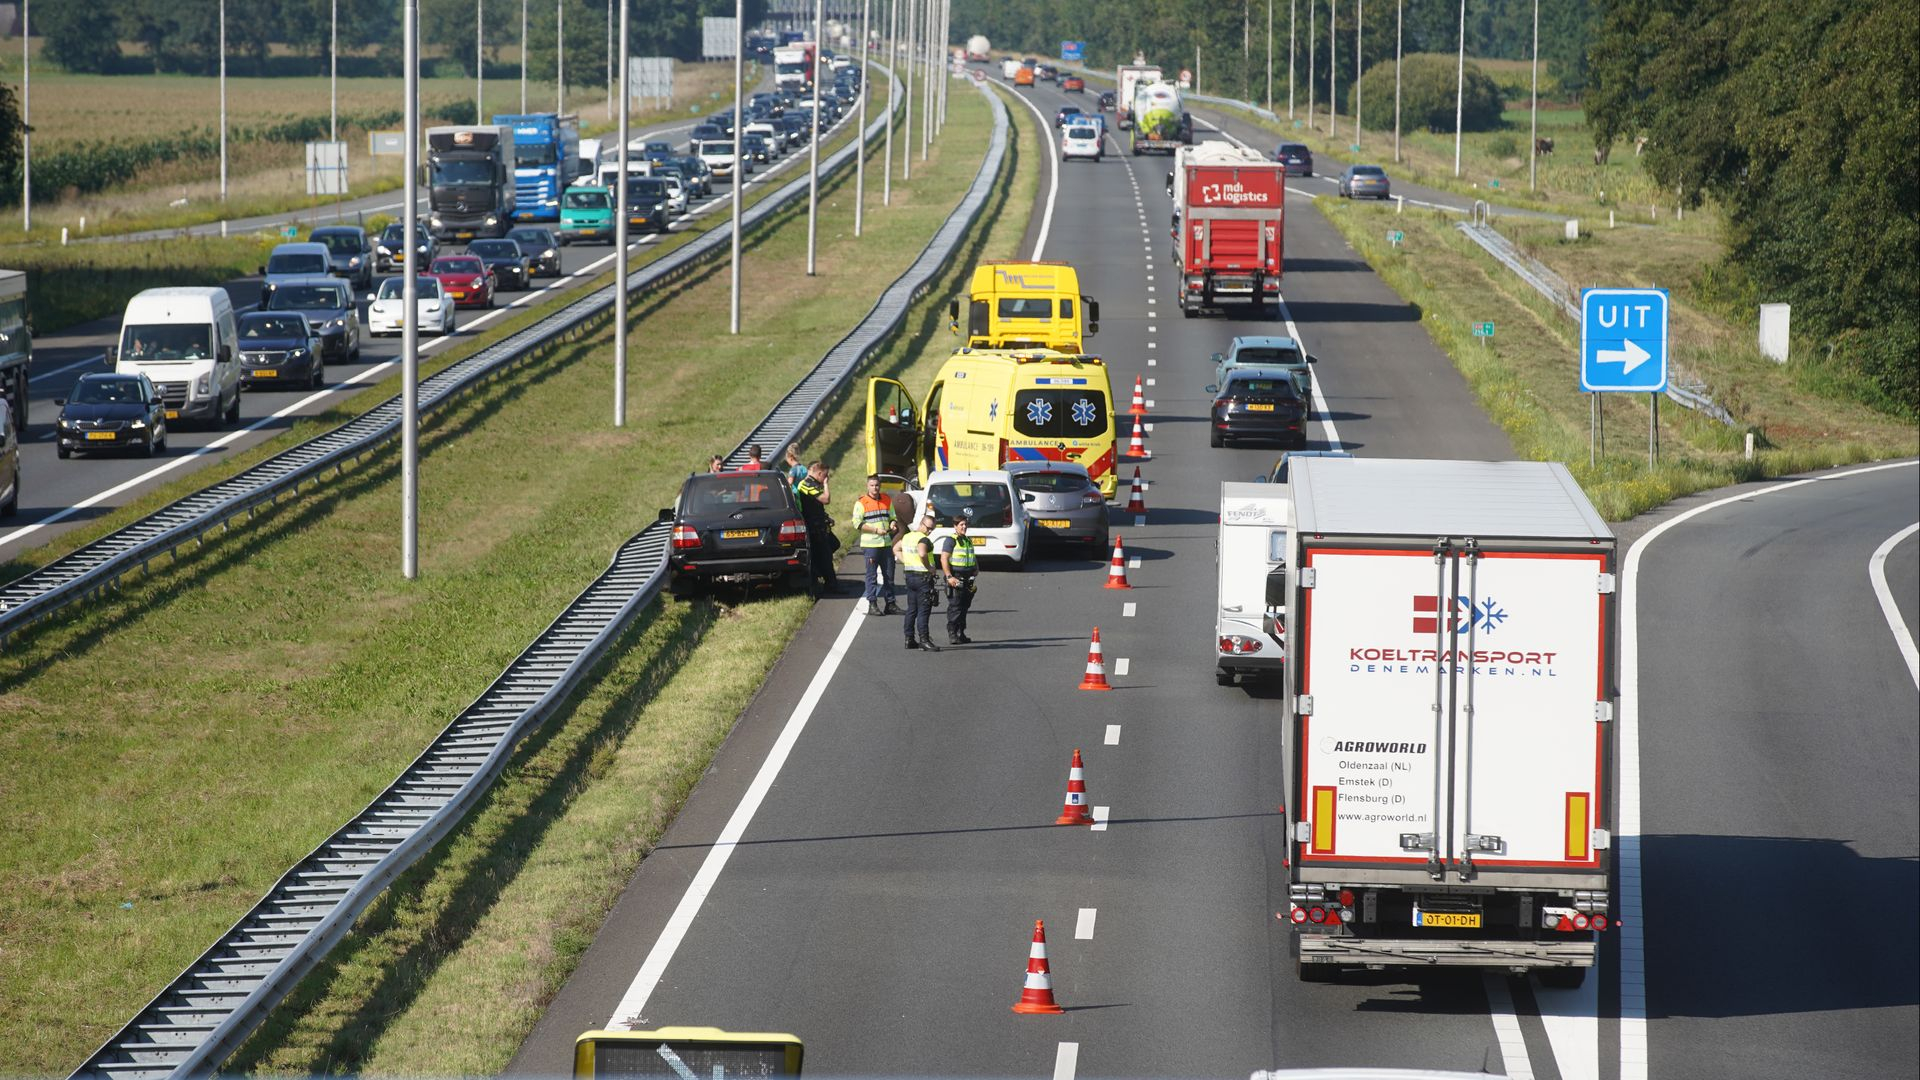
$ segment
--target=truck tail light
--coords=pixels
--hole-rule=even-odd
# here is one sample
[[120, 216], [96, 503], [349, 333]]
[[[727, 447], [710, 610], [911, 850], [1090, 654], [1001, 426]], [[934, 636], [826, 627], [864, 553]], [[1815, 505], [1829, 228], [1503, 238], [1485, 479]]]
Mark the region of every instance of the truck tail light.
[[1339, 903], [1344, 907], [1352, 907], [1355, 901], [1354, 895], [1352, 891], [1347, 889], [1342, 889], [1338, 895]]
[[1591, 928], [1597, 931], [1605, 931], [1611, 923], [1606, 916], [1602, 914], [1596, 914], [1590, 917]]
[[1572, 918], [1573, 927], [1577, 930], [1583, 930], [1588, 928], [1590, 924], [1590, 919], [1585, 913], [1576, 913]]
[[1324, 924], [1328, 917], [1328, 912], [1324, 907], [1316, 906], [1308, 910], [1308, 918], [1310, 922], [1317, 924]]
[[1264, 646], [1260, 640], [1242, 635], [1221, 635], [1218, 640], [1219, 653], [1234, 655], [1242, 655], [1260, 652]]
[[779, 525], [778, 540], [782, 543], [799, 543], [804, 541], [806, 537], [806, 529], [804, 520], [798, 519], [789, 519]]
[[1296, 925], [1306, 923], [1308, 916], [1306, 909], [1296, 906], [1291, 909], [1289, 916], [1290, 921]]
[[673, 549], [677, 551], [696, 549], [701, 548], [702, 544], [697, 528], [687, 525], [675, 525], [671, 537]]

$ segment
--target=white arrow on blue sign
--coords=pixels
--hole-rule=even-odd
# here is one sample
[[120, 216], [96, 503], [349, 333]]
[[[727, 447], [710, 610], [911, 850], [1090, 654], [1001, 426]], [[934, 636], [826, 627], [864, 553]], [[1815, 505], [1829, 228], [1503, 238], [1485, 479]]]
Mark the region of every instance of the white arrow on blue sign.
[[1662, 392], [1668, 383], [1668, 294], [1660, 289], [1593, 288], [1583, 291], [1580, 381], [1583, 392]]

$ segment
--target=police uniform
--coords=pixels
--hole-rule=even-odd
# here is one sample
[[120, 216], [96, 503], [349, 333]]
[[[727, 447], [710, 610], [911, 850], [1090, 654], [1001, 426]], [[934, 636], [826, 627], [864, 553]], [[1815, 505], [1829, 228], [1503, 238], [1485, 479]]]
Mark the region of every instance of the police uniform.
[[794, 489], [801, 506], [808, 536], [812, 576], [820, 582], [822, 592], [829, 595], [837, 594], [839, 590], [836, 576], [834, 555], [838, 547], [822, 498], [826, 486], [807, 472], [796, 481]]
[[952, 578], [958, 581], [958, 585], [948, 584], [949, 606], [946, 619], [949, 642], [953, 644], [969, 644], [972, 640], [966, 636], [966, 623], [973, 596], [977, 590], [978, 571], [976, 545], [971, 536], [963, 536], [956, 533], [940, 540], [940, 552], [946, 555]]
[[906, 647], [940, 651], [930, 638], [929, 623], [934, 595], [937, 568], [931, 555], [932, 543], [930, 537], [917, 525], [900, 540], [900, 560], [906, 581], [907, 601], [903, 625]]
[[863, 495], [856, 500], [855, 508], [858, 521], [860, 547], [864, 560], [865, 578], [863, 601], [877, 614], [883, 601], [887, 613], [897, 610], [894, 601], [892, 537], [897, 524], [891, 497], [882, 492], [876, 499]]

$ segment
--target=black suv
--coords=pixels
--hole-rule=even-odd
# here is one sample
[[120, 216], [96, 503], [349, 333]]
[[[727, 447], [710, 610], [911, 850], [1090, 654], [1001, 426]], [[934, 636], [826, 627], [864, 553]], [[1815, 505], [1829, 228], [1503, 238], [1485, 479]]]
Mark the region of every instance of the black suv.
[[1273, 160], [1284, 164], [1286, 176], [1303, 176], [1310, 177], [1314, 175], [1313, 155], [1309, 147], [1300, 143], [1287, 142], [1279, 144], [1273, 156]]
[[678, 597], [692, 596], [705, 584], [777, 585], [784, 582], [811, 595], [816, 581], [811, 572], [807, 530], [801, 507], [782, 473], [770, 470], [695, 474], [686, 480], [674, 508], [660, 510], [659, 521], [670, 523], [669, 592]]

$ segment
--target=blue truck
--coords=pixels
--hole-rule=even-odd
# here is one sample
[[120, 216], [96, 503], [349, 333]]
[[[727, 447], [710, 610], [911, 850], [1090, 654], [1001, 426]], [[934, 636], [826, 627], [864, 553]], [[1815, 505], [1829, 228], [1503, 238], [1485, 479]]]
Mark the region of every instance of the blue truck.
[[579, 152], [579, 126], [577, 116], [551, 113], [521, 114], [497, 114], [492, 119], [493, 124], [512, 128], [514, 136], [516, 206], [515, 219], [519, 221], [558, 221], [560, 217], [560, 195], [576, 177]]

